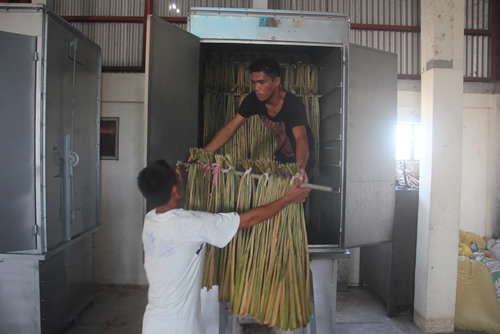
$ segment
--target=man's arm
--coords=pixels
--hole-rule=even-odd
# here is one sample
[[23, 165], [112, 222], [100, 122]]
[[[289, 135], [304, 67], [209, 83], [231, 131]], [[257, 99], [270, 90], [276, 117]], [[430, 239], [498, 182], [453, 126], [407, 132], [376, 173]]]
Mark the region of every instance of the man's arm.
[[296, 153], [295, 151], [296, 158], [296, 162], [300, 167], [300, 175], [303, 176], [305, 183], [308, 183], [308, 177], [305, 171], [306, 166], [309, 156], [309, 148], [307, 134], [305, 126], [298, 126], [291, 128], [294, 135], [296, 144]]
[[228, 141], [231, 139], [236, 132], [244, 123], [246, 119], [238, 113], [236, 113], [232, 120], [219, 130], [211, 141], [203, 149], [210, 152], [214, 152], [221, 147]]
[[239, 228], [241, 229], [250, 227], [266, 219], [271, 217], [284, 207], [292, 203], [299, 203], [304, 202], [309, 193], [312, 189], [300, 188], [301, 183], [302, 185], [302, 180], [299, 176], [299, 181], [294, 184], [289, 190], [286, 195], [277, 200], [266, 205], [261, 206], [250, 210], [244, 213], [240, 214], [240, 224]]

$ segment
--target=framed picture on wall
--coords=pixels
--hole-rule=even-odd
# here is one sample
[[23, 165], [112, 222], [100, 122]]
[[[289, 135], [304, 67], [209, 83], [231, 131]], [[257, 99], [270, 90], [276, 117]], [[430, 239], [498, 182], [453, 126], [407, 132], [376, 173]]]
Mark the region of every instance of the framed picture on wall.
[[119, 117], [102, 117], [100, 124], [100, 160], [118, 160], [119, 154]]

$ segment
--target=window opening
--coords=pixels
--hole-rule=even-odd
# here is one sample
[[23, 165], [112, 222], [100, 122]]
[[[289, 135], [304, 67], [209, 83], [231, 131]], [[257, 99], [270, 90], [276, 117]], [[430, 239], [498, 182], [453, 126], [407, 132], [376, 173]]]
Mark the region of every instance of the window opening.
[[101, 160], [118, 160], [118, 149], [119, 127], [119, 118], [101, 118], [100, 129], [100, 156]]
[[396, 181], [399, 186], [418, 189], [419, 185], [419, 163], [421, 158], [422, 140], [420, 123], [398, 123], [396, 129]]

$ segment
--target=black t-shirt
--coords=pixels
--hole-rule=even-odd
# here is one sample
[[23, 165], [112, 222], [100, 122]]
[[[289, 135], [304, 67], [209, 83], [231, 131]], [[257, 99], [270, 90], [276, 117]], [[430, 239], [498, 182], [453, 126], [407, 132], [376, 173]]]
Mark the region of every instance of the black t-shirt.
[[274, 118], [269, 116], [265, 104], [257, 99], [255, 92], [252, 92], [243, 100], [239, 108], [238, 113], [243, 117], [247, 118], [256, 114], [260, 116], [264, 124], [272, 133], [276, 141], [275, 156], [278, 161], [284, 163], [296, 162], [295, 158], [296, 142], [291, 128], [298, 126], [305, 126], [308, 138], [309, 152], [309, 158], [308, 165], [314, 158], [314, 143], [311, 131], [308, 125], [305, 108], [302, 102], [293, 94], [286, 92], [282, 107], [280, 111]]

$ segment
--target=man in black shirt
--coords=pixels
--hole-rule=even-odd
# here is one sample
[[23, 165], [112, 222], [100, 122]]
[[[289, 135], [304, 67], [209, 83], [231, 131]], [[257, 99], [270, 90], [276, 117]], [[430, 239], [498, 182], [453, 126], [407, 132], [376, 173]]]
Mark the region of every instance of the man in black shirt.
[[263, 58], [252, 63], [249, 68], [253, 90], [243, 101], [234, 118], [221, 129], [204, 149], [210, 152], [214, 152], [229, 140], [250, 116], [259, 115], [265, 125], [272, 133], [276, 140], [275, 156], [277, 161], [284, 163], [297, 163], [300, 167], [300, 173], [304, 178], [304, 182], [308, 182], [308, 175], [314, 166], [314, 157], [309, 153], [313, 151], [313, 138], [308, 124], [304, 105], [295, 95], [280, 88], [281, 80], [281, 71], [279, 63], [273, 59]]

